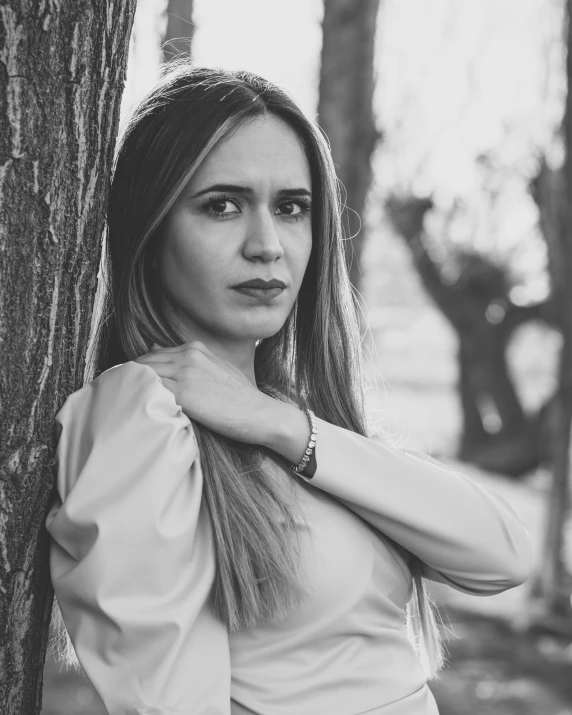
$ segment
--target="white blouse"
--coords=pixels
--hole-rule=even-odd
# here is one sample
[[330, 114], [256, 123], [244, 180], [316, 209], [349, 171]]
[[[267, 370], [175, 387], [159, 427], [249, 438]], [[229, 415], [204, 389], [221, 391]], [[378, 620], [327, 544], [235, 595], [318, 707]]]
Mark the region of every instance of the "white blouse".
[[46, 524], [51, 537], [51, 574], [56, 596], [80, 662], [111, 715], [226, 715], [251, 712], [262, 715], [438, 715], [437, 707], [405, 629], [404, 609], [412, 593], [409, 553], [422, 559], [425, 577], [471, 594], [493, 595], [523, 583], [531, 569], [530, 532], [510, 505], [494, 491], [424, 455], [406, 453], [318, 419], [317, 470], [310, 481], [280, 471], [284, 495], [300, 511], [296, 518], [304, 548], [307, 599], [279, 626], [250, 629], [231, 634], [211, 610], [208, 600], [216, 568], [209, 513], [202, 499], [203, 476], [192, 424], [151, 367], [129, 362], [111, 369], [68, 397], [56, 418], [60, 433], [57, 453], [59, 499], [50, 512]]

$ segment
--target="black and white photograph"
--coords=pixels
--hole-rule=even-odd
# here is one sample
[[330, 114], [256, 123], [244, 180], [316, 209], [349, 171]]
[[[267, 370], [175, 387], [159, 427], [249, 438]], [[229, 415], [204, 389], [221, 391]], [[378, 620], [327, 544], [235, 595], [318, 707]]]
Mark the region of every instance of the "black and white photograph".
[[0, 715], [572, 715], [572, 0], [0, 0]]

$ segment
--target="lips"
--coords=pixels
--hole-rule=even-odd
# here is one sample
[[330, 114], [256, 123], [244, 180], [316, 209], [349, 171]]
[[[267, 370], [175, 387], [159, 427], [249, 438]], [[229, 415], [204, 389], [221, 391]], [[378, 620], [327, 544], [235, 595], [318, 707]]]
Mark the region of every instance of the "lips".
[[267, 281], [260, 278], [255, 278], [257, 279], [252, 279], [233, 286], [234, 289], [247, 288], [266, 290], [270, 289], [279, 288], [284, 289], [287, 285], [282, 281], [275, 278]]
[[233, 289], [244, 295], [260, 300], [270, 300], [280, 295], [285, 289], [281, 287], [261, 288], [254, 288], [246, 286], [244, 287], [236, 287]]

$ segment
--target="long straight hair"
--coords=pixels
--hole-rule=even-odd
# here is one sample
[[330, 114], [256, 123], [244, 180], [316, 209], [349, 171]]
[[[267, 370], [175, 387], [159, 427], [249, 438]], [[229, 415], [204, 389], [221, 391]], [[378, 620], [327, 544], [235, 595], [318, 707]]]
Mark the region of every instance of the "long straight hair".
[[[362, 358], [358, 302], [350, 283], [343, 247], [340, 191], [328, 143], [318, 126], [306, 117], [286, 93], [264, 79], [247, 72], [199, 68], [178, 60], [167, 65], [159, 82], [134, 111], [120, 139], [115, 162], [107, 218], [107, 236], [102, 258], [100, 304], [95, 316], [86, 374], [88, 381], [109, 368], [148, 353], [153, 342], [165, 348], [185, 342], [166, 318], [160, 289], [152, 267], [161, 249], [161, 224], [192, 175], [213, 147], [249, 120], [270, 115], [286, 123], [298, 135], [310, 164], [312, 184], [312, 250], [298, 297], [283, 327], [274, 335], [257, 342], [254, 369], [257, 384], [278, 397], [312, 409], [319, 418], [364, 436], [371, 436], [365, 406], [365, 380]], [[230, 631], [280, 622], [304, 597], [294, 516], [265, 468], [270, 462], [289, 471], [284, 459], [266, 449], [229, 440], [191, 419], [196, 436], [204, 478], [204, 495], [210, 516], [216, 557], [216, 570], [211, 596], [211, 606]], [[406, 627], [428, 678], [436, 677], [444, 661], [442, 640], [436, 620], [438, 613], [424, 583], [418, 558], [411, 554], [412, 594], [405, 613]]]

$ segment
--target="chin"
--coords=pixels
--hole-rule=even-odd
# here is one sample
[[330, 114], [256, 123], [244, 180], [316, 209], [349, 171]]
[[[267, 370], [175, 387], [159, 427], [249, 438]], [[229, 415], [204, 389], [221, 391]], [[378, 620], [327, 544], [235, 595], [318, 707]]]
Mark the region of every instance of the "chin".
[[280, 331], [286, 320], [273, 320], [271, 321], [266, 321], [262, 324], [256, 325], [250, 324], [244, 326], [242, 330], [237, 331], [235, 324], [233, 332], [241, 339], [250, 338], [253, 340], [259, 340], [271, 337]]

